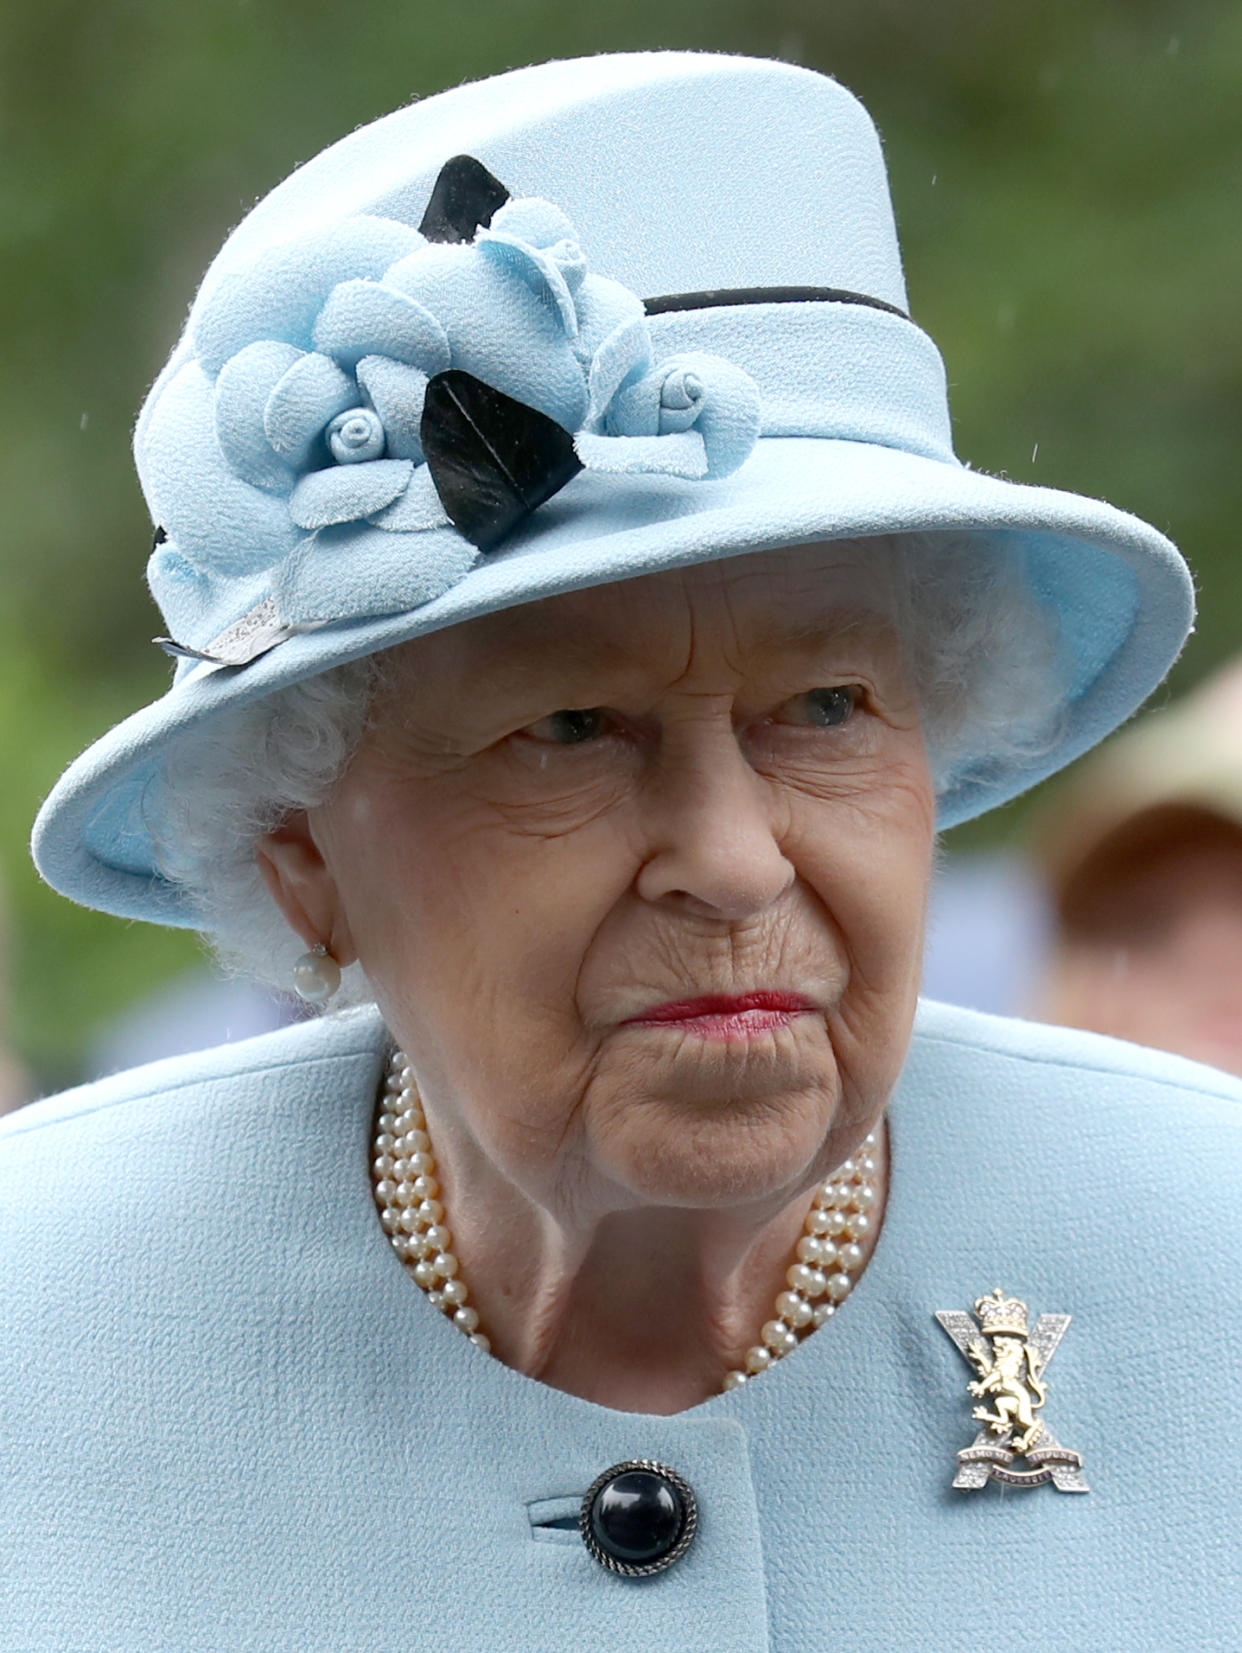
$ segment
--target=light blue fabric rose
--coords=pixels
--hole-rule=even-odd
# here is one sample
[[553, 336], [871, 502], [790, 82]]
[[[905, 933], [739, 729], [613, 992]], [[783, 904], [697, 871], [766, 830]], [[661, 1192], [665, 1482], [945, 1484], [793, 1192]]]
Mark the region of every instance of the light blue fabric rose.
[[[403, 224], [366, 216], [275, 249], [219, 285], [198, 318], [193, 343], [208, 384], [214, 438], [234, 492], [230, 524], [239, 543], [179, 544], [176, 518], [168, 523], [172, 542], [151, 565], [151, 580], [186, 582], [263, 569], [262, 546], [272, 545], [270, 588], [289, 623], [392, 612], [441, 594], [479, 559], [474, 548], [442, 535], [410, 545], [412, 564], [387, 575], [372, 534], [424, 534], [449, 522], [423, 455], [420, 430], [428, 381], [451, 366], [553, 419], [574, 436], [584, 467], [615, 473], [653, 472], [688, 478], [721, 477], [745, 461], [758, 435], [758, 392], [747, 374], [716, 357], [696, 353], [655, 365], [643, 301], [618, 283], [589, 273], [573, 224], [552, 202], [526, 197], [505, 202], [469, 244], [432, 242]], [[283, 499], [290, 531], [271, 535], [271, 511]], [[237, 510], [237, 483], [254, 501], [249, 512]], [[344, 576], [352, 546], [359, 556], [358, 578]], [[265, 533], [247, 534], [247, 513]]]

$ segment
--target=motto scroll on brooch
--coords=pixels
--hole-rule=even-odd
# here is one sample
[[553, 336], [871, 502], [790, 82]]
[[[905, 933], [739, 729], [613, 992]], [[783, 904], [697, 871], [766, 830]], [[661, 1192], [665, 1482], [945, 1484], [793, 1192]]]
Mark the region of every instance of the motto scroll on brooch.
[[[1043, 1314], [1028, 1332], [1028, 1305], [997, 1288], [974, 1303], [974, 1315], [964, 1311], [937, 1311], [936, 1318], [976, 1374], [967, 1384], [968, 1393], [978, 1401], [971, 1416], [981, 1427], [971, 1445], [958, 1451], [954, 1488], [976, 1490], [992, 1479], [1008, 1486], [1031, 1487], [1051, 1482], [1062, 1492], [1088, 1492], [1080, 1454], [1062, 1446], [1040, 1415], [1048, 1397], [1044, 1374], [1072, 1318], [1066, 1314]], [[1013, 1467], [1021, 1459], [1026, 1467]]]

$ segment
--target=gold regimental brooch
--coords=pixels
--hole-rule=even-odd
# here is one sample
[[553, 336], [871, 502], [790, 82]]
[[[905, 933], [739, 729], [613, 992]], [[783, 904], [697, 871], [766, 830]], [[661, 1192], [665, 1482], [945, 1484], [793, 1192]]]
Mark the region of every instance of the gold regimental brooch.
[[[979, 1401], [971, 1415], [982, 1426], [970, 1446], [958, 1451], [954, 1488], [978, 1490], [991, 1479], [1008, 1486], [1031, 1487], [1050, 1482], [1063, 1492], [1088, 1492], [1080, 1454], [1061, 1446], [1040, 1414], [1048, 1396], [1043, 1376], [1072, 1318], [1067, 1314], [1042, 1314], [1029, 1332], [1027, 1304], [995, 1287], [991, 1295], [977, 1299], [973, 1311], [937, 1311], [936, 1318], [977, 1375], [967, 1385], [968, 1393]], [[1021, 1459], [1027, 1467], [1013, 1467]]]

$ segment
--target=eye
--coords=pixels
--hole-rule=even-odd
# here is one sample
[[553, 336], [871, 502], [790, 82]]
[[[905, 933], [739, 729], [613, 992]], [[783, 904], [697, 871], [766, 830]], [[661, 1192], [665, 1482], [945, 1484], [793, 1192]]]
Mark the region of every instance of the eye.
[[535, 741], [567, 746], [583, 744], [600, 738], [607, 728], [606, 714], [599, 708], [563, 709], [546, 716], [523, 730], [522, 734]]
[[772, 721], [818, 728], [832, 728], [844, 724], [852, 715], [860, 696], [860, 690], [854, 686], [833, 686], [813, 689], [792, 698], [779, 709]]

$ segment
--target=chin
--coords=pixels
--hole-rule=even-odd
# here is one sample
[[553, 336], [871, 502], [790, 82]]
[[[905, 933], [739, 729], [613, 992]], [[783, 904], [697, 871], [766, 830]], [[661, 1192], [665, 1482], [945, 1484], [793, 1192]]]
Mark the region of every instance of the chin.
[[816, 1088], [723, 1099], [719, 1091], [710, 1110], [699, 1101], [667, 1096], [630, 1097], [616, 1116], [609, 1117], [594, 1142], [596, 1166], [643, 1203], [708, 1210], [792, 1198], [822, 1175], [823, 1146], [836, 1114], [835, 1095]]

